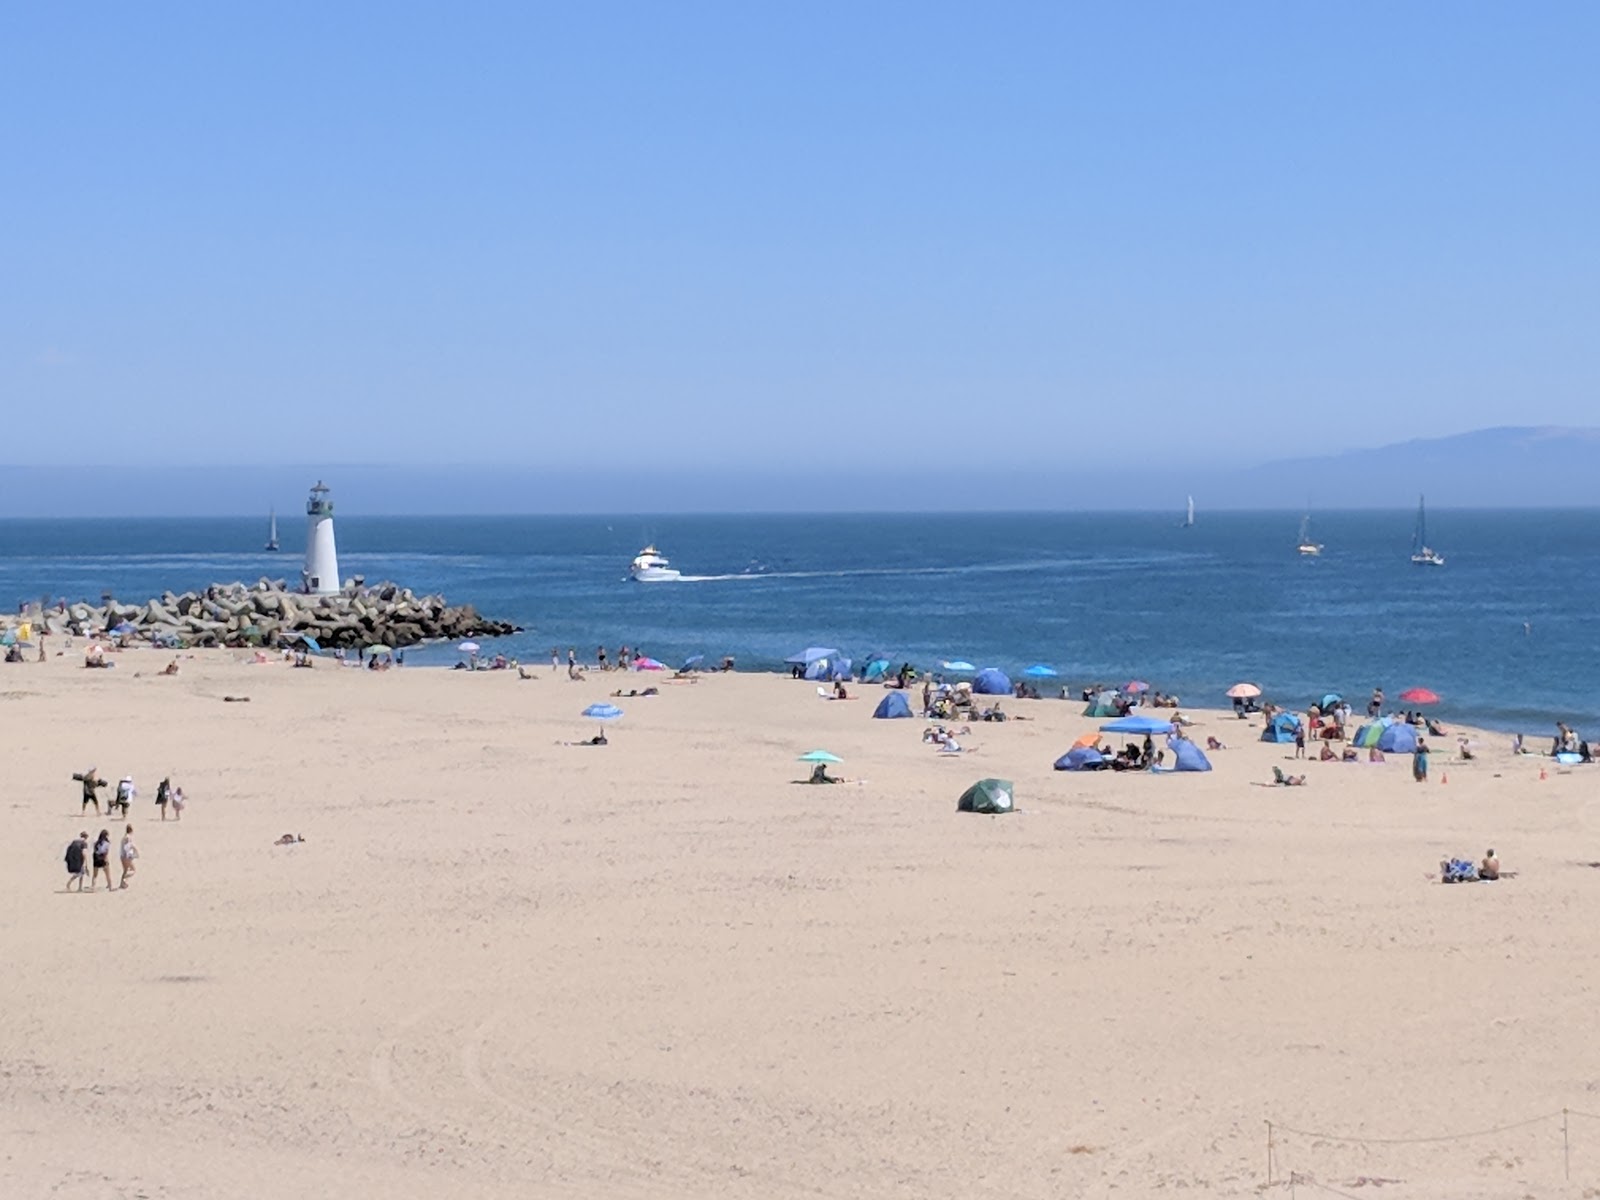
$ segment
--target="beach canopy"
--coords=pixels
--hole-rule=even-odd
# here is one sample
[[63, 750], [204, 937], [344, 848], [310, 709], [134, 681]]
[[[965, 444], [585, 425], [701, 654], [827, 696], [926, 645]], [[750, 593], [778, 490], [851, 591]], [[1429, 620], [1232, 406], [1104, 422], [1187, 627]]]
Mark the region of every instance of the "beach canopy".
[[1037, 663], [1026, 668], [1023, 672], [1024, 676], [1032, 678], [1048, 678], [1057, 676], [1058, 672], [1047, 664]]
[[1167, 746], [1174, 756], [1175, 762], [1173, 769], [1180, 772], [1203, 772], [1212, 770], [1212, 765], [1199, 745], [1191, 740], [1174, 736], [1167, 739]]
[[1417, 749], [1418, 738], [1415, 728], [1408, 723], [1397, 721], [1387, 725], [1378, 739], [1378, 748], [1385, 753], [1410, 754]]
[[798, 757], [797, 761], [811, 763], [834, 764], [842, 763], [842, 759], [824, 750], [819, 749], [810, 751]]
[[1103, 765], [1104, 758], [1097, 749], [1087, 746], [1073, 748], [1054, 762], [1054, 770], [1074, 771], [1090, 769]]
[[988, 778], [975, 783], [963, 792], [958, 802], [957, 811], [998, 815], [1014, 811], [1014, 786], [1012, 781]]
[[812, 646], [788, 657], [785, 662], [789, 664], [807, 665], [820, 659], [832, 658], [840, 653], [837, 648], [828, 648]]
[[611, 704], [603, 702], [599, 702], [587, 706], [580, 715], [587, 718], [605, 721], [615, 720], [623, 716], [623, 710]]
[[1245, 699], [1258, 698], [1263, 692], [1258, 685], [1248, 682], [1241, 682], [1235, 684], [1226, 691], [1225, 695], [1230, 698], [1239, 699]]
[[902, 691], [888, 691], [872, 713], [874, 719], [912, 718], [913, 714], [908, 700]]
[[1427, 688], [1417, 687], [1412, 687], [1400, 693], [1398, 699], [1405, 703], [1423, 705], [1437, 704], [1441, 701], [1439, 695]]
[[997, 668], [989, 667], [978, 672], [973, 681], [973, 691], [980, 694], [995, 695], [1010, 695], [1013, 690], [1011, 679]]
[[1296, 733], [1299, 724], [1297, 718], [1287, 713], [1278, 713], [1267, 722], [1263, 730], [1260, 740], [1264, 742], [1279, 743], [1291, 743], [1295, 741]]
[[1102, 732], [1131, 734], [1150, 734], [1161, 733], [1165, 734], [1173, 732], [1174, 728], [1169, 720], [1143, 715], [1131, 715], [1110, 722], [1099, 727]]

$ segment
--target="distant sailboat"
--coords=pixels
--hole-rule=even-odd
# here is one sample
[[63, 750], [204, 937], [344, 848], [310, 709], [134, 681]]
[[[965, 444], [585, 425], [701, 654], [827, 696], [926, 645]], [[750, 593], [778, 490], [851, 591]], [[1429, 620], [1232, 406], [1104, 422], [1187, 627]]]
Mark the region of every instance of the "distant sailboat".
[[1413, 540], [1413, 552], [1411, 556], [1411, 562], [1416, 565], [1444, 566], [1445, 561], [1444, 557], [1432, 549], [1428, 544], [1426, 528], [1425, 498], [1419, 495], [1419, 504]]
[[1192, 495], [1187, 497], [1186, 514], [1181, 527], [1187, 528], [1195, 526], [1195, 507]]
[[1309, 557], [1320, 556], [1323, 548], [1322, 544], [1312, 541], [1311, 534], [1311, 519], [1308, 512], [1303, 517], [1300, 526], [1297, 549], [1300, 555]]
[[275, 510], [269, 509], [269, 536], [265, 546], [265, 551], [277, 552], [280, 548], [275, 515]]

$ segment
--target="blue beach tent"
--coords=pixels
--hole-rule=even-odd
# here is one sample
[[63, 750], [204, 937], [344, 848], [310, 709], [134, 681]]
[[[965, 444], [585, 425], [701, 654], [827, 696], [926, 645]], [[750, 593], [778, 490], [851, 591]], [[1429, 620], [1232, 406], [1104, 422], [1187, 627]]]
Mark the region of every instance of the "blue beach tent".
[[1295, 717], [1287, 713], [1278, 713], [1268, 721], [1262, 733], [1260, 740], [1264, 742], [1281, 743], [1294, 743], [1298, 722]]
[[1086, 705], [1083, 715], [1096, 718], [1113, 717], [1117, 716], [1117, 696], [1115, 692], [1102, 691], [1095, 694]]
[[1054, 770], [1075, 771], [1089, 769], [1103, 764], [1104, 759], [1097, 749], [1088, 746], [1074, 748], [1055, 761]]
[[1415, 751], [1418, 739], [1415, 728], [1408, 723], [1397, 721], [1389, 724], [1383, 731], [1378, 741], [1378, 748], [1385, 753], [1409, 754]]
[[867, 665], [862, 675], [862, 682], [876, 682], [882, 679], [890, 672], [891, 666], [890, 659], [883, 657], [874, 657], [868, 661]]
[[812, 646], [788, 657], [785, 662], [789, 664], [808, 665], [820, 659], [826, 659], [836, 656], [841, 652], [836, 648], [827, 648]]
[[1174, 771], [1195, 771], [1200, 772], [1212, 770], [1212, 766], [1204, 752], [1196, 742], [1185, 738], [1169, 737], [1167, 744], [1175, 759]]
[[989, 667], [978, 672], [974, 679], [972, 689], [975, 693], [991, 695], [1010, 695], [1014, 689], [1008, 676], [997, 668]]
[[904, 693], [897, 691], [891, 691], [884, 696], [872, 714], [873, 718], [880, 719], [912, 718], [913, 714], [909, 703]]

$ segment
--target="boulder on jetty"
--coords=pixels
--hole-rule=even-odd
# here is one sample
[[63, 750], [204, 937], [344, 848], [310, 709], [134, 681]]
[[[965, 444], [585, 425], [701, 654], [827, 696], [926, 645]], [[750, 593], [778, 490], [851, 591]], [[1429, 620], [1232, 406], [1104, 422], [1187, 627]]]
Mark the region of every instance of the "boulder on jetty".
[[122, 604], [108, 596], [98, 607], [83, 602], [8, 618], [7, 625], [31, 624], [36, 634], [90, 636], [120, 629], [122, 637], [180, 647], [288, 645], [300, 637], [312, 637], [326, 649], [375, 645], [402, 648], [432, 640], [489, 637], [521, 632], [516, 625], [482, 617], [472, 605], [449, 605], [441, 595], [419, 596], [390, 582], [370, 586], [352, 580], [337, 594], [314, 595], [290, 590], [284, 580], [262, 579], [253, 585], [238, 583], [212, 585], [202, 593], [167, 594], [138, 605]]

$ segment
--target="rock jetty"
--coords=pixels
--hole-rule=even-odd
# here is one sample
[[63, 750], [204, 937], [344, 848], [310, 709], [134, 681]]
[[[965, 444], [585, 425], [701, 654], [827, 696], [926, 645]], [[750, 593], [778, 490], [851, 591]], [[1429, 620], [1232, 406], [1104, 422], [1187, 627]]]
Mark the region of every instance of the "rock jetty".
[[405, 647], [432, 640], [498, 636], [521, 631], [516, 625], [482, 617], [472, 605], [449, 605], [441, 595], [419, 596], [390, 582], [371, 586], [351, 581], [337, 594], [313, 595], [290, 590], [284, 581], [263, 579], [252, 585], [237, 583], [213, 585], [201, 593], [167, 594], [140, 604], [122, 604], [108, 597], [99, 606], [81, 602], [9, 618], [9, 625], [31, 622], [34, 633], [91, 637], [103, 633], [172, 646], [193, 647], [286, 645], [301, 637], [312, 637], [325, 649], [375, 645]]

